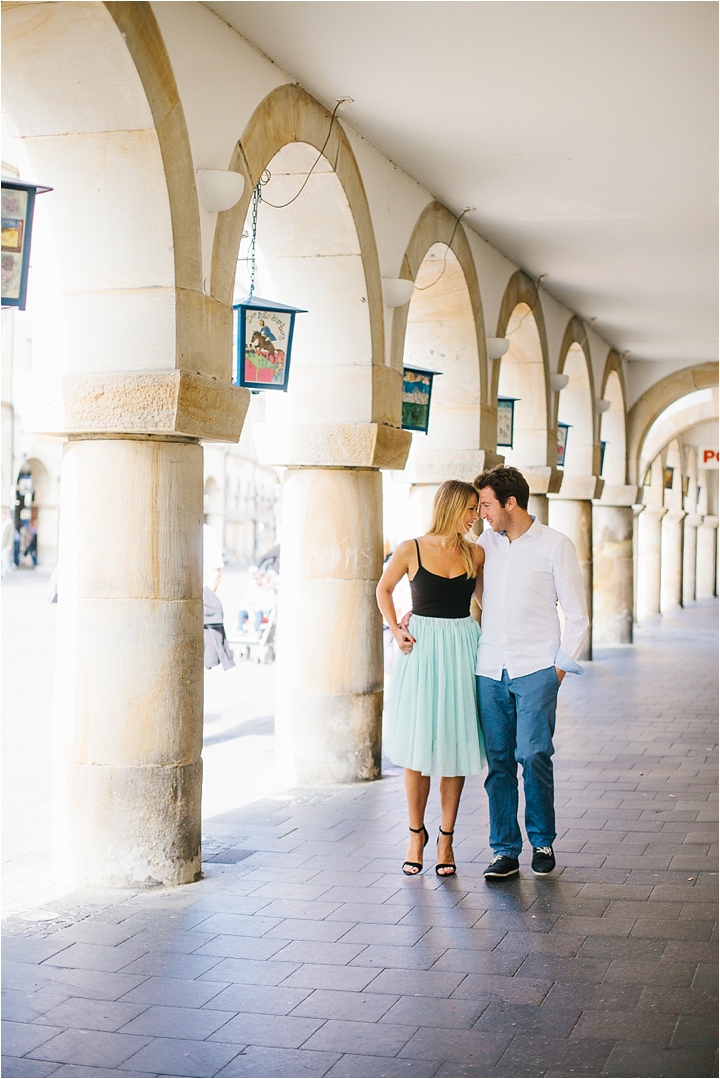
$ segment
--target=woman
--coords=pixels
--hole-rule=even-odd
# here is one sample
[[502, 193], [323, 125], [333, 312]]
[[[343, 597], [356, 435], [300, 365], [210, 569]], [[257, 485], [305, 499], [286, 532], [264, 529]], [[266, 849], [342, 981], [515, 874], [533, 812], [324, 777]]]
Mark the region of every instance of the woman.
[[[422, 851], [429, 837], [423, 821], [432, 775], [440, 776], [441, 825], [438, 840], [437, 875], [450, 876], [456, 872], [451, 839], [466, 774], [480, 774], [484, 761], [478, 717], [475, 673], [479, 627], [469, 613], [472, 595], [480, 600], [484, 549], [464, 538], [478, 518], [478, 495], [470, 484], [451, 479], [440, 486], [434, 500], [431, 527], [426, 535], [400, 543], [388, 564], [377, 587], [378, 605], [402, 653], [394, 665], [388, 697], [386, 751], [393, 763], [404, 767], [411, 839], [403, 873], [414, 876], [422, 870]], [[413, 613], [406, 631], [398, 625], [391, 593], [406, 573], [410, 581]]]

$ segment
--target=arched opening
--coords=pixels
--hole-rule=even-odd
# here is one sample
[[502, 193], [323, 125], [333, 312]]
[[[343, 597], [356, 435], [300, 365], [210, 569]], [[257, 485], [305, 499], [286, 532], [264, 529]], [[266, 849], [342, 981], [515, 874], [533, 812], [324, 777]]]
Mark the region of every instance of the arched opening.
[[407, 314], [403, 364], [437, 371], [433, 386], [427, 433], [413, 432], [413, 443], [404, 477], [393, 482], [405, 492], [405, 498], [386, 487], [386, 503], [390, 527], [385, 532], [392, 545], [411, 534], [422, 534], [428, 527], [432, 502], [439, 481], [438, 468], [445, 470], [445, 475], [470, 480], [477, 474], [482, 393], [481, 365], [478, 351], [477, 326], [468, 285], [462, 265], [454, 251], [444, 243], [436, 242], [430, 246], [419, 265]]
[[527, 303], [523, 302], [514, 307], [504, 333], [511, 346], [498, 363], [497, 396], [515, 398], [513, 447], [499, 446], [497, 452], [505, 454], [505, 462], [531, 474], [538, 467], [544, 468], [548, 464], [547, 409], [546, 378], [541, 341], [533, 312]]
[[57, 561], [57, 548], [59, 507], [57, 496], [47, 468], [43, 462], [36, 458], [29, 458], [21, 466], [16, 483], [15, 526], [20, 533], [20, 563], [26, 565], [54, 566]]
[[[403, 467], [410, 439], [399, 430], [401, 376], [385, 365], [383, 315], [379, 270], [371, 220], [357, 164], [341, 124], [298, 86], [284, 85], [268, 95], [253, 113], [230, 163], [250, 180], [238, 206], [218, 217], [213, 257], [212, 292], [225, 304], [233, 294], [241, 235], [252, 227], [248, 218], [253, 189], [268, 169], [258, 221], [259, 274], [254, 293], [308, 310], [296, 319], [288, 393], [266, 391], [254, 400], [254, 440], [261, 463], [284, 467], [281, 534], [281, 579], [278, 604], [276, 742], [281, 770], [290, 780], [305, 782], [349, 781], [379, 776], [382, 699], [382, 633], [373, 591], [382, 568], [381, 467]], [[324, 155], [308, 175], [321, 150]]]
[[607, 486], [621, 486], [626, 483], [627, 461], [626, 438], [626, 417], [624, 395], [620, 377], [616, 369], [609, 373], [605, 384], [604, 399], [610, 401], [610, 406], [600, 417], [600, 436], [601, 450], [600, 473]]
[[[202, 723], [202, 608], [200, 566], [202, 507], [202, 456], [199, 437], [229, 437], [242, 426], [237, 392], [219, 378], [229, 373], [229, 348], [221, 354], [218, 309], [202, 293], [199, 224], [192, 158], [173, 72], [150, 4], [29, 4], [4, 11], [4, 100], [31, 177], [54, 187], [38, 206], [32, 285], [35, 314], [31, 387], [20, 415], [27, 431], [71, 437], [64, 454], [59, 559], [54, 830], [57, 878], [71, 885], [177, 884], [197, 879], [200, 873], [200, 808]], [[38, 473], [36, 501], [40, 512], [45, 501]]]
[[[593, 598], [593, 524], [592, 501], [603, 488], [596, 475], [594, 396], [591, 361], [583, 328], [578, 319], [573, 318], [566, 331], [558, 371], [568, 377], [567, 385], [559, 392], [556, 417], [558, 430], [558, 466], [563, 476], [559, 494], [550, 496], [549, 524], [569, 537], [575, 546], [584, 580], [587, 606], [592, 626]], [[592, 632], [582, 658], [592, 659]], [[564, 447], [561, 440], [565, 435]]]
[[593, 553], [593, 642], [599, 646], [632, 644], [634, 613], [634, 519], [633, 506], [637, 499], [637, 489], [627, 483], [626, 413], [621, 358], [612, 350], [607, 357], [601, 397], [610, 404], [600, 416], [600, 453], [598, 469], [603, 482], [601, 497], [594, 501], [592, 509]]
[[637, 615], [639, 620], [669, 612], [680, 606], [717, 595], [718, 464], [717, 447], [718, 391], [715, 386], [690, 391], [667, 403], [648, 427], [643, 441], [637, 449], [642, 488], [643, 509], [638, 519], [638, 580]]
[[[594, 422], [593, 397], [589, 374], [589, 363], [582, 346], [574, 341], [567, 350], [560, 372], [569, 378], [567, 385], [558, 394], [557, 424], [568, 424], [567, 442], [563, 467], [564, 476], [592, 476], [594, 463]], [[567, 491], [564, 480], [563, 494]]]

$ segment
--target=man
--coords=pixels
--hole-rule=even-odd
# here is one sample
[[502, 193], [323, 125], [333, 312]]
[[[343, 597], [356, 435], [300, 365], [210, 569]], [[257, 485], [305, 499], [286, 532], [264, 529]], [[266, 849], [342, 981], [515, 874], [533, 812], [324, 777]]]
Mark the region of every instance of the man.
[[[490, 808], [490, 843], [495, 857], [484, 873], [485, 878], [503, 878], [518, 874], [522, 840], [518, 819], [518, 762], [522, 765], [527, 836], [532, 848], [532, 871], [543, 877], [555, 868], [553, 845], [556, 836], [552, 754], [558, 689], [566, 673], [583, 673], [577, 663], [589, 626], [583, 582], [574, 546], [567, 537], [541, 523], [528, 513], [529, 486], [519, 469], [498, 467], [478, 475], [474, 483], [479, 495], [480, 514], [490, 527], [477, 539], [485, 552], [482, 635], [478, 650], [477, 678], [480, 713], [489, 771], [485, 783]], [[561, 636], [557, 602], [564, 612], [565, 626]]]

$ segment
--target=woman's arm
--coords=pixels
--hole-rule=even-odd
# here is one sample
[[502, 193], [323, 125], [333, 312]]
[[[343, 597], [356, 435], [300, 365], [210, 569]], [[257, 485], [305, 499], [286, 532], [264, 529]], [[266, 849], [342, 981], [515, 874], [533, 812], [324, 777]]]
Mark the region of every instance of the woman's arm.
[[413, 541], [404, 541], [397, 548], [386, 567], [376, 589], [376, 595], [379, 608], [400, 649], [404, 654], [408, 654], [412, 649], [415, 640], [407, 629], [403, 629], [398, 625], [392, 594], [395, 588], [404, 575], [408, 572], [413, 551]]

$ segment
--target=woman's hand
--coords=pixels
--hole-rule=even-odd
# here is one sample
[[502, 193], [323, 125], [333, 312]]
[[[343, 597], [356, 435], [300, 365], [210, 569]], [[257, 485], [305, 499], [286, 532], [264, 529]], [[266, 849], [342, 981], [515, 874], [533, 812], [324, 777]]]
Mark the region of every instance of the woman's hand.
[[397, 631], [392, 632], [400, 650], [404, 654], [409, 654], [412, 650], [414, 643], [416, 643], [416, 639], [412, 636], [406, 627], [399, 626]]

